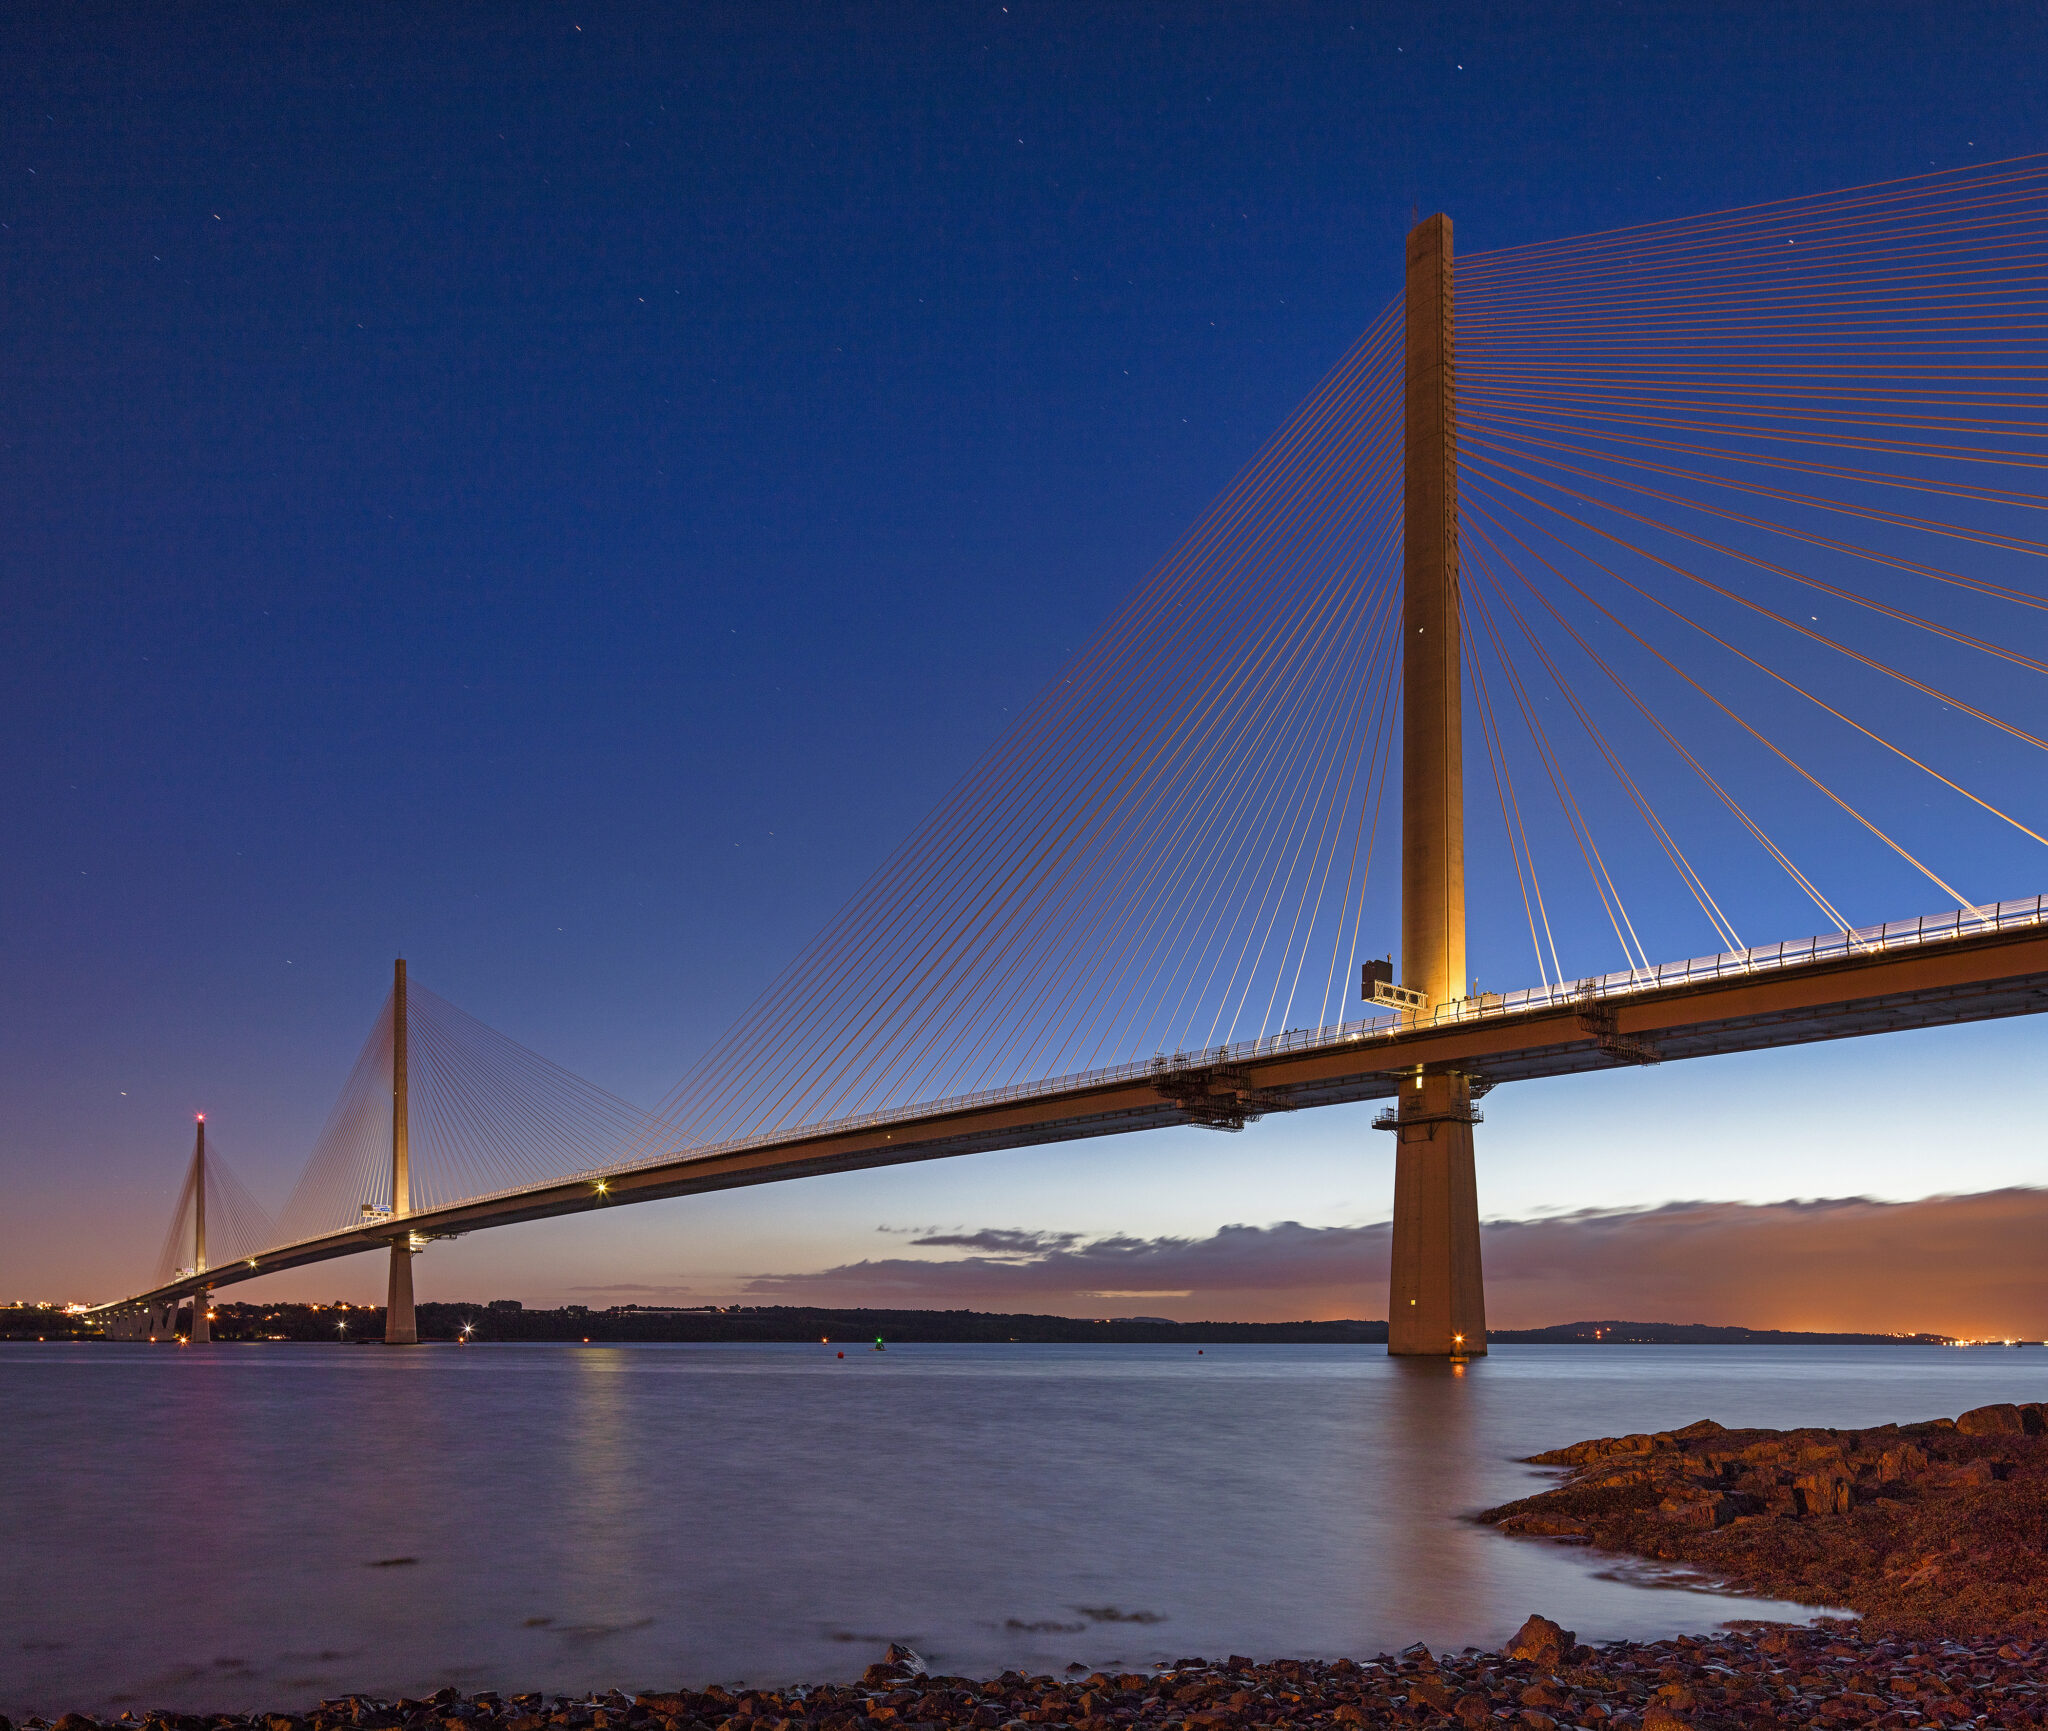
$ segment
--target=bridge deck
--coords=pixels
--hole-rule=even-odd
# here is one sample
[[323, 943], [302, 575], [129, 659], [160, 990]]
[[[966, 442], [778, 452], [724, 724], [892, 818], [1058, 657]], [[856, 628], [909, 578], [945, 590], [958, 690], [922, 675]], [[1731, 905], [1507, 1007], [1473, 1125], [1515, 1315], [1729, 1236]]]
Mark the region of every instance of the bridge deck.
[[[641, 1163], [411, 1214], [402, 1223], [415, 1233], [447, 1235], [631, 1203], [979, 1152], [1193, 1123], [1230, 1127], [1269, 1112], [1387, 1097], [1419, 1066], [1462, 1069], [1483, 1085], [2048, 1011], [2048, 912], [2038, 900], [1990, 930], [1925, 931], [1893, 948], [1846, 942], [1739, 971], [1693, 969], [1673, 983], [1609, 976], [1584, 995], [1526, 994], [1427, 1025], [1362, 1025], [1077, 1078], [1038, 1089], [961, 1100]], [[394, 1223], [373, 1221], [181, 1279], [99, 1309], [138, 1307], [388, 1245]]]

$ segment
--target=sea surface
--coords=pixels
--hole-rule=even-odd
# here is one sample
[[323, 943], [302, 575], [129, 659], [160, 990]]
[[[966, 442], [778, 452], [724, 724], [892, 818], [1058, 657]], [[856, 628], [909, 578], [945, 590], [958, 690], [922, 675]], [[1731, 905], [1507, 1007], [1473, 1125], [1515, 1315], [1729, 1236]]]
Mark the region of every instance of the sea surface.
[[1465, 1517], [1548, 1482], [1519, 1458], [1572, 1440], [1715, 1418], [1730, 1424], [1860, 1426], [2048, 1395], [2048, 1353], [2038, 1349], [1507, 1347], [1466, 1367], [1397, 1360], [1363, 1347], [946, 1346], [440, 1346], [411, 1349], [276, 1344], [191, 1347], [0, 1343], [0, 1712], [289, 1706], [348, 1691], [419, 1694], [440, 1686], [562, 1692], [850, 1678], [896, 1639], [951, 1673], [1141, 1666], [1182, 1656], [1366, 1656], [1423, 1639], [1440, 1650], [1498, 1643], [1534, 1610], [1591, 1640], [1704, 1630], [1736, 1616], [1805, 1616], [1810, 1609], [1720, 1595], [1579, 1549], [1500, 1536]]

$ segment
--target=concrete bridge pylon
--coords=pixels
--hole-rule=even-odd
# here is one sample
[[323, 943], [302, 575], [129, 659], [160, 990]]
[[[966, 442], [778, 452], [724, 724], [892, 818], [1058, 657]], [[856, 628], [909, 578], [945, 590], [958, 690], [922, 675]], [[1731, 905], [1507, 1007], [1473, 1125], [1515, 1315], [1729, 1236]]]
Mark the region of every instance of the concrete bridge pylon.
[[[393, 1088], [391, 1218], [401, 1224], [410, 1216], [409, 1143], [408, 1015], [406, 961], [400, 957], [394, 964], [392, 1043]], [[390, 1243], [387, 1291], [385, 1345], [418, 1344], [413, 1294], [412, 1233], [407, 1226]]]
[[[1465, 945], [1464, 820], [1462, 777], [1462, 696], [1452, 223], [1437, 213], [1411, 230], [1406, 249], [1403, 573], [1402, 984], [1423, 994], [1412, 1015], [1425, 1023], [1437, 1008], [1468, 996]], [[1477, 1212], [1471, 1087], [1465, 1073], [1424, 1064], [1404, 1078], [1388, 1128], [1397, 1136], [1389, 1315], [1389, 1353], [1398, 1356], [1468, 1357], [1486, 1353], [1486, 1325]]]
[[[203, 1273], [207, 1270], [205, 1115], [199, 1112], [196, 1116], [194, 1206], [194, 1272]], [[210, 1343], [210, 1329], [208, 1316], [209, 1288], [201, 1287], [192, 1296], [192, 1319], [187, 1339], [194, 1345]]]

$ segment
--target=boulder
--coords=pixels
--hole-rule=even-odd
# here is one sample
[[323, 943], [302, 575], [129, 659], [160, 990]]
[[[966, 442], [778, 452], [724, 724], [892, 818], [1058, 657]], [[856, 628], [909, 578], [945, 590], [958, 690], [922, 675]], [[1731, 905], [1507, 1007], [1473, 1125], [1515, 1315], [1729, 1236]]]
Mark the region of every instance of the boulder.
[[1968, 1435], [2026, 1434], [2027, 1426], [2022, 1410], [2013, 1403], [1998, 1403], [1972, 1409], [1959, 1415], [1956, 1421], [1957, 1432]]
[[1793, 1487], [1801, 1513], [1810, 1516], [1822, 1516], [1848, 1513], [1854, 1507], [1854, 1492], [1850, 1481], [1839, 1472], [1823, 1471], [1799, 1476], [1794, 1480]]
[[1539, 1665], [1548, 1670], [1555, 1670], [1578, 1643], [1576, 1633], [1562, 1628], [1558, 1623], [1539, 1614], [1531, 1614], [1506, 1649], [1508, 1657]]

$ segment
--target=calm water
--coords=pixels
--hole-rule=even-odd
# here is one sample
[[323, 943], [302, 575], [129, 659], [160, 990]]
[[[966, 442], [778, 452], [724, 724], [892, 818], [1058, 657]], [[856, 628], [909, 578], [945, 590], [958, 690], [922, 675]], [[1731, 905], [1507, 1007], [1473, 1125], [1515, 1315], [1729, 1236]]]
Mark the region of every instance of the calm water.
[[1788, 1609], [1625, 1578], [1584, 1553], [1500, 1536], [1460, 1517], [1541, 1482], [1515, 1458], [1571, 1439], [1692, 1421], [1858, 1425], [2048, 1395], [2048, 1354], [1928, 1349], [1508, 1348], [1460, 1373], [1359, 1348], [897, 1347], [885, 1354], [823, 1347], [337, 1347], [0, 1344], [0, 1712], [146, 1704], [234, 1709], [297, 1703], [347, 1689], [639, 1687], [850, 1676], [896, 1638], [952, 1672], [1147, 1663], [1184, 1654], [1318, 1655], [1497, 1642], [1535, 1608], [1594, 1638], [1660, 1635]]

